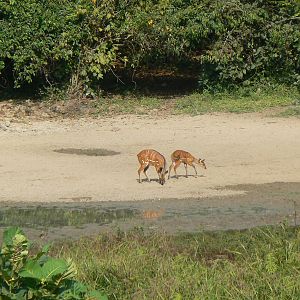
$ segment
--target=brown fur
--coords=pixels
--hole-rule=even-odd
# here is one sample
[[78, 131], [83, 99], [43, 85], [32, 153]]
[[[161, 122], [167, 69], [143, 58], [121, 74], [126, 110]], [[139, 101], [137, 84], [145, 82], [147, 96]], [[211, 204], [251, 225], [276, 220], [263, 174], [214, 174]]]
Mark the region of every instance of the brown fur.
[[158, 175], [159, 179], [159, 182], [162, 186], [165, 182], [165, 174], [169, 171], [166, 171], [166, 161], [164, 156], [155, 150], [151, 149], [146, 149], [141, 151], [141, 152], [137, 154], [138, 160], [140, 164], [140, 168], [138, 169], [139, 181], [141, 183], [140, 173], [143, 171], [148, 181], [150, 181], [149, 177], [147, 176], [146, 172], [149, 167], [150, 166], [154, 166]]
[[173, 152], [171, 156], [172, 163], [170, 166], [169, 170], [169, 174], [168, 178], [170, 178], [170, 174], [173, 166], [176, 178], [178, 178], [178, 176], [176, 172], [176, 170], [180, 165], [183, 162], [186, 170], [186, 177], [188, 177], [187, 170], [187, 165], [192, 166], [194, 169], [197, 177], [197, 171], [195, 166], [194, 163], [201, 165], [204, 169], [206, 169], [205, 160], [200, 158], [198, 159], [196, 158], [188, 152], [186, 151], [181, 150], [177, 150]]

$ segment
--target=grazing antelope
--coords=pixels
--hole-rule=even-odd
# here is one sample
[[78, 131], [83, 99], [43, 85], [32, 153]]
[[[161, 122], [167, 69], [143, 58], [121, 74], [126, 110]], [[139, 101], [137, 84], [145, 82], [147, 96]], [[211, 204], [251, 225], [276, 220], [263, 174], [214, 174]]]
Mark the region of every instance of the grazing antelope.
[[177, 176], [176, 169], [181, 165], [179, 164], [184, 163], [185, 168], [186, 172], [186, 177], [188, 177], [187, 170], [187, 165], [189, 165], [193, 167], [197, 177], [197, 171], [195, 166], [194, 163], [198, 164], [204, 168], [206, 170], [205, 159], [197, 159], [188, 152], [181, 150], [177, 150], [173, 152], [171, 156], [172, 164], [170, 165], [168, 179], [170, 179], [170, 175], [172, 167], [174, 168], [174, 170], [177, 180], [178, 178], [178, 174]]
[[158, 174], [159, 178], [159, 182], [162, 186], [165, 182], [165, 176], [168, 172], [166, 169], [166, 161], [164, 156], [158, 152], [154, 150], [150, 149], [146, 149], [141, 151], [141, 152], [137, 154], [138, 160], [140, 164], [140, 168], [138, 170], [139, 179], [139, 183], [141, 183], [140, 173], [143, 171], [148, 181], [150, 181], [149, 177], [147, 176], [146, 171], [148, 170], [149, 166], [154, 166]]

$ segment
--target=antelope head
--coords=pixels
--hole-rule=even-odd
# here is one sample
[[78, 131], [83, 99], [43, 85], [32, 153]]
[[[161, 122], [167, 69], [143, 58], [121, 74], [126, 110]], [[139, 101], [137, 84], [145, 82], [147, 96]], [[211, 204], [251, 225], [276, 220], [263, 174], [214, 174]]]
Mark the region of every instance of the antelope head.
[[166, 180], [165, 181], [165, 176], [168, 172], [168, 171], [162, 168], [161, 167], [159, 174], [159, 182], [161, 185], [165, 185], [164, 184]]
[[205, 159], [201, 159], [199, 158], [197, 162], [197, 163], [205, 169], [207, 169], [205, 162]]

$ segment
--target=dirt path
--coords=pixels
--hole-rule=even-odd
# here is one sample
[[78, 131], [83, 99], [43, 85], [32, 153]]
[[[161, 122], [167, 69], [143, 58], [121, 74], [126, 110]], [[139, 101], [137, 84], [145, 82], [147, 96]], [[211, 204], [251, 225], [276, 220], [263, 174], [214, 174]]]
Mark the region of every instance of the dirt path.
[[[117, 117], [113, 119], [41, 122], [35, 122], [31, 124], [9, 124], [9, 130], [0, 131], [0, 201], [30, 201], [39, 202], [127, 200], [136, 200], [170, 198], [193, 198], [240, 193], [244, 191], [215, 189], [223, 186], [241, 184], [256, 184], [278, 182], [300, 182], [300, 120], [291, 119], [264, 118], [259, 115], [248, 114], [244, 115], [223, 115], [183, 116], [171, 116], [164, 119], [132, 116]], [[176, 179], [172, 178], [162, 187], [156, 182], [137, 184], [138, 165], [136, 155], [142, 148], [153, 148], [165, 154], [169, 164], [170, 153], [177, 148], [186, 149], [195, 155], [206, 159], [208, 170], [197, 169], [202, 176]], [[60, 153], [53, 151], [65, 148], [88, 149], [102, 148], [119, 152], [121, 154], [101, 157]], [[157, 178], [154, 170], [149, 169], [150, 178]], [[178, 171], [184, 175], [183, 165]], [[189, 169], [191, 175], [193, 170]]]

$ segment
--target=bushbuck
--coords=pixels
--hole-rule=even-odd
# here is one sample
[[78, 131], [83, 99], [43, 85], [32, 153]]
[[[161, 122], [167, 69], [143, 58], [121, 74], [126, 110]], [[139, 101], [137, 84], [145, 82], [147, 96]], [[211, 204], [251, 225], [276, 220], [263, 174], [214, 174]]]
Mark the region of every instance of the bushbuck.
[[189, 165], [193, 167], [197, 177], [197, 171], [195, 166], [194, 163], [198, 164], [204, 168], [206, 170], [205, 159], [198, 159], [191, 155], [189, 152], [181, 150], [177, 150], [173, 152], [171, 156], [172, 164], [170, 165], [168, 179], [170, 179], [170, 175], [172, 167], [174, 168], [174, 170], [177, 180], [178, 178], [178, 176], [176, 170], [180, 165], [182, 163], [184, 164], [186, 172], [186, 177], [188, 177], [187, 170], [187, 165]]
[[162, 186], [165, 182], [165, 176], [168, 172], [166, 169], [166, 160], [164, 156], [158, 152], [152, 149], [147, 149], [143, 150], [137, 154], [138, 160], [140, 164], [140, 168], [138, 170], [139, 179], [139, 183], [141, 183], [140, 173], [143, 171], [148, 181], [150, 181], [149, 177], [147, 176], [146, 171], [148, 170], [149, 166], [154, 166], [157, 172], [159, 178], [159, 182]]

